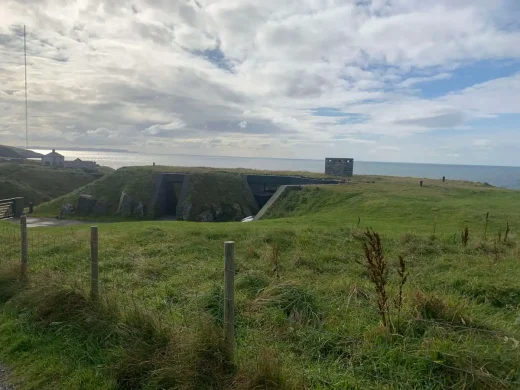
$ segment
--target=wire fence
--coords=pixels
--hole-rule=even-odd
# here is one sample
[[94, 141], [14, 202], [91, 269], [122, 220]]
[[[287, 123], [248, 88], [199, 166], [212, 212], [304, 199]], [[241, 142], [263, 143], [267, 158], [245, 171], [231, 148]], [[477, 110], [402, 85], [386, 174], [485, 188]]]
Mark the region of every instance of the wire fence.
[[[113, 248], [98, 244], [97, 229], [91, 231], [72, 229], [60, 235], [50, 234], [41, 229], [26, 229], [27, 241], [23, 240], [23, 226], [0, 226], [0, 258], [5, 263], [20, 264], [25, 244], [27, 252], [29, 277], [32, 272], [55, 270], [89, 289], [94, 299], [112, 300], [114, 304], [131, 304], [136, 301], [127, 279], [110, 278], [104, 286], [97, 272], [103, 273], [103, 268], [99, 269], [99, 261], [106, 265], [115, 253]], [[465, 375], [476, 383], [493, 384], [492, 388], [520, 388], [520, 346], [514, 332], [509, 333], [471, 325], [416, 318], [415, 321], [429, 327], [431, 334], [437, 329], [440, 333], [449, 330], [453, 343], [460, 346], [460, 354], [453, 353], [447, 358], [439, 347], [429, 343], [428, 337], [424, 336], [419, 348], [416, 344], [404, 345], [399, 353], [407, 354], [429, 366], [433, 371], [441, 369]], [[149, 309], [149, 315], [182, 322], [188, 318], [203, 323], [211, 319], [222, 329], [222, 339], [231, 358], [237, 361], [250, 358], [250, 343], [261, 349], [270, 336], [259, 330], [244, 332], [242, 328], [243, 318], [239, 310], [235, 319], [234, 281], [235, 277], [234, 242], [226, 242], [223, 249], [224, 264], [222, 289], [204, 293], [187, 287], [175, 297], [156, 296], [163, 301], [160, 316], [155, 307]], [[370, 347], [369, 355], [373, 361], [374, 369], [368, 369], [363, 357], [350, 355], [365, 335], [361, 334], [344, 335], [329, 331], [320, 324], [316, 325], [307, 324], [304, 330], [323, 342], [321, 346], [309, 346], [309, 348], [322, 348], [324, 357], [329, 349], [334, 349], [335, 363], [342, 369], [358, 378], [367, 378], [382, 383], [403, 380], [404, 373], [384, 370], [384, 359], [396, 352], [395, 340], [403, 336], [394, 335], [386, 341]], [[477, 339], [482, 335], [493, 341], [500, 348], [508, 348], [515, 351], [519, 359], [517, 370], [504, 377], [495, 376], [478, 358], [474, 362], [465, 349], [465, 342]], [[308, 360], [321, 359], [321, 352], [311, 359], [304, 356], [293, 364], [297, 365], [307, 388], [314, 388], [317, 380], [323, 387], [334, 386], [334, 381], [326, 371], [317, 375]], [[202, 272], [204, 267], [202, 263], [193, 265], [193, 273]], [[169, 300], [186, 302], [186, 305], [171, 305]], [[284, 336], [289, 340], [300, 337], [295, 333]], [[469, 358], [461, 366], [453, 363]], [[205, 307], [206, 312], [194, 308]], [[255, 334], [263, 334], [257, 340]], [[306, 355], [304, 345], [302, 355]], [[208, 318], [207, 311], [212, 312]]]

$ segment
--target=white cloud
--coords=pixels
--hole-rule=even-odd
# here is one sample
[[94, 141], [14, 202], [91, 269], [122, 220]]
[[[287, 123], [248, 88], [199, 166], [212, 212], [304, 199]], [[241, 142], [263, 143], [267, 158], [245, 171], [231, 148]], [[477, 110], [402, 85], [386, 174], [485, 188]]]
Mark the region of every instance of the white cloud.
[[[171, 143], [196, 148], [211, 148], [211, 153], [230, 154], [235, 144], [245, 145], [254, 153], [281, 157], [291, 155], [319, 157], [330, 153], [336, 142], [371, 145], [381, 153], [395, 153], [393, 142], [440, 129], [469, 131], [473, 120], [496, 117], [501, 114], [520, 113], [520, 73], [488, 81], [433, 99], [422, 98], [418, 91], [433, 81], [452, 79], [456, 86], [457, 71], [478, 61], [520, 60], [519, 6], [517, 0], [447, 0], [427, 1], [403, 0], [341, 1], [317, 0], [225, 0], [169, 1], [136, 0], [132, 3], [107, 1], [29, 2], [20, 0], [0, 3], [0, 110], [3, 120], [1, 126], [3, 142], [21, 143], [20, 128], [24, 128], [23, 56], [22, 24], [28, 25], [30, 139], [41, 144], [87, 143], [102, 146], [107, 142], [138, 150], [143, 143], [152, 150]], [[335, 108], [341, 115], [327, 117], [314, 115], [319, 107]], [[400, 148], [404, 154], [414, 155], [413, 146]], [[358, 148], [355, 152], [363, 154], [366, 149]], [[209, 138], [221, 141], [207, 144]]]
[[186, 127], [186, 123], [179, 118], [175, 118], [174, 120], [168, 123], [164, 124], [156, 124], [149, 127], [144, 130], [143, 133], [148, 135], [157, 136], [164, 135], [170, 132], [182, 129]]
[[476, 139], [473, 141], [473, 145], [479, 147], [487, 147], [491, 145], [491, 141], [487, 139]]

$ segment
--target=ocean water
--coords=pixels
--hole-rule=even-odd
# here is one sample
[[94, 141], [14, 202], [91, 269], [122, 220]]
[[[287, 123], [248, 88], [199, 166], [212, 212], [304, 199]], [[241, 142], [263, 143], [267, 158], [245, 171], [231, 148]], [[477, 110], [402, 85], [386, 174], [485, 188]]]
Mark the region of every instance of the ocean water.
[[[100, 165], [108, 166], [116, 169], [125, 166], [140, 166], [151, 165], [155, 162], [158, 165], [183, 166], [199, 166], [221, 168], [246, 168], [268, 170], [297, 171], [324, 172], [324, 160], [257, 158], [210, 156], [179, 155], [152, 154], [91, 151], [74, 151], [58, 150], [68, 161], [77, 158], [96, 161]], [[439, 179], [444, 176], [448, 179], [486, 182], [494, 186], [516, 189], [520, 189], [520, 167], [429, 164], [354, 161], [354, 174], [365, 175], [379, 175]], [[41, 153], [48, 153], [48, 150], [38, 150], [34, 150]]]

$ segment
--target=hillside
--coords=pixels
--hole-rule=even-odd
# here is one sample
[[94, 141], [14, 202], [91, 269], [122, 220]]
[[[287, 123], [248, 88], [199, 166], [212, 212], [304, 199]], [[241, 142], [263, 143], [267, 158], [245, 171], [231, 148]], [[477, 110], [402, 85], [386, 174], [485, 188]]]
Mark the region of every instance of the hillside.
[[0, 159], [1, 157], [12, 158], [21, 158], [25, 159], [30, 158], [38, 158], [42, 156], [42, 154], [29, 150], [20, 148], [3, 145], [0, 145]]
[[[248, 223], [131, 222], [100, 225], [100, 270], [102, 298], [99, 304], [89, 298], [89, 226], [29, 230], [30, 280], [26, 285], [17, 282], [19, 247], [16, 228], [0, 222], [0, 297], [4, 310], [0, 320], [0, 360], [12, 368], [14, 382], [24, 381], [21, 389], [241, 389], [517, 389], [520, 382], [520, 270], [519, 263], [520, 192], [464, 183], [427, 181], [422, 189], [414, 179], [360, 178], [351, 184], [295, 191], [273, 207], [271, 219]], [[236, 247], [235, 303], [237, 344], [234, 365], [228, 364], [221, 347], [223, 291], [223, 241], [234, 240]], [[387, 296], [393, 325], [383, 326], [375, 287], [371, 281], [363, 249], [367, 227], [380, 232], [383, 254], [388, 262]], [[399, 296], [399, 256], [403, 258], [407, 280]], [[468, 227], [467, 243], [462, 243], [461, 232]], [[396, 310], [400, 295], [403, 310]]]
[[449, 181], [445, 183], [439, 180], [426, 180], [423, 188], [419, 186], [418, 179], [390, 177], [365, 176], [355, 178], [353, 182], [345, 185], [328, 187], [309, 187], [303, 190], [284, 193], [263, 218], [288, 218], [287, 221], [300, 217], [310, 218], [323, 224], [337, 224], [339, 216], [350, 227], [356, 226], [359, 220], [362, 226], [369, 226], [380, 230], [405, 232], [410, 231], [425, 233], [432, 233], [435, 226], [444, 231], [448, 229], [453, 233], [463, 228], [465, 224], [481, 224], [482, 216], [490, 211], [490, 224], [511, 222], [516, 224], [520, 218], [520, 214], [513, 206], [520, 198], [520, 191], [489, 187], [484, 184], [459, 181]]
[[16, 197], [20, 196], [25, 198], [26, 205], [31, 202], [36, 205], [70, 192], [91, 182], [99, 178], [98, 174], [90, 174], [79, 170], [59, 169], [54, 169], [33, 164], [16, 164], [2, 163], [0, 166], [0, 199]]
[[[193, 178], [191, 182], [187, 201], [194, 205], [189, 214], [191, 220], [195, 220], [198, 215], [206, 210], [224, 207], [227, 214], [231, 215], [234, 212], [230, 209], [234, 203], [245, 205], [247, 209], [254, 209], [244, 192], [245, 190], [239, 175], [250, 173], [287, 174], [287, 172], [260, 171], [241, 169], [223, 169], [156, 166], [152, 167], [124, 167], [100, 179], [61, 197], [41, 205], [35, 211], [38, 216], [57, 216], [63, 204], [77, 205], [80, 194], [90, 195], [94, 198], [107, 203], [108, 207], [108, 215], [114, 215], [117, 211], [122, 191], [129, 194], [135, 202], [142, 202], [147, 210], [153, 210], [151, 203], [155, 182], [156, 174], [171, 172], [192, 174]], [[320, 178], [326, 177], [325, 175], [305, 172], [294, 172], [290, 173]], [[152, 219], [152, 214], [147, 216]]]

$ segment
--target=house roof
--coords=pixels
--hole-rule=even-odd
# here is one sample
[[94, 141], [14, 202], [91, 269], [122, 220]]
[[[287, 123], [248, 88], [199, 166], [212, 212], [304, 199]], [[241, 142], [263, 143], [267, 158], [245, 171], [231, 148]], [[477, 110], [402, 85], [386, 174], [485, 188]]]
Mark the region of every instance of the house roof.
[[82, 160], [79, 158], [77, 158], [73, 161], [81, 162]]
[[57, 156], [62, 157], [64, 156], [58, 153], [53, 150], [53, 151], [45, 155], [46, 156]]

